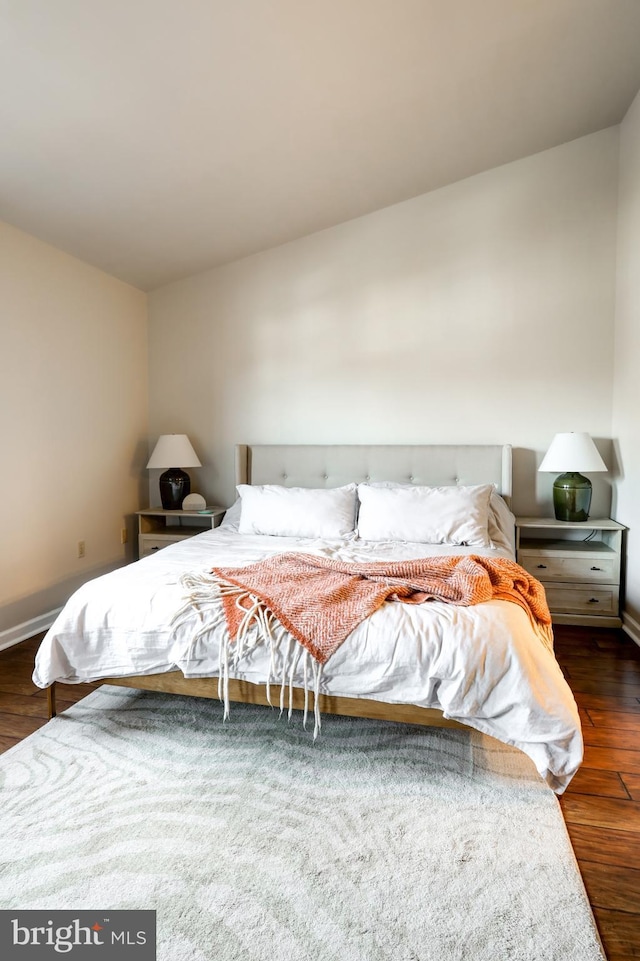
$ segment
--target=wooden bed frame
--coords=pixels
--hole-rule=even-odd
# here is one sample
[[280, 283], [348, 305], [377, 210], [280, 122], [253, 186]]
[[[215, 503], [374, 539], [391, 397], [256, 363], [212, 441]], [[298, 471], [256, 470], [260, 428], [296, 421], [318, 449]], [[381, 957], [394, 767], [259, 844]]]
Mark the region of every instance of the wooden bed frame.
[[[319, 705], [321, 713], [401, 722], [431, 726], [459, 728], [465, 726], [445, 717], [439, 710], [402, 704], [391, 704], [370, 699], [333, 696], [320, 694]], [[217, 677], [205, 678], [187, 678], [180, 671], [151, 675], [100, 679], [100, 684], [110, 684], [142, 690], [218, 699]], [[231, 702], [268, 705], [265, 687], [245, 681], [229, 678], [229, 698]], [[62, 682], [54, 682], [47, 690], [49, 718], [56, 716], [56, 685]], [[294, 710], [304, 710], [304, 690], [294, 687], [292, 700]], [[280, 686], [272, 685], [272, 703], [276, 703]], [[309, 713], [313, 712], [314, 694], [309, 690]], [[288, 691], [287, 687], [286, 711], [288, 709]]]
[[[294, 487], [330, 488], [353, 482], [390, 481], [431, 486], [471, 485], [493, 483], [506, 502], [510, 504], [512, 476], [512, 453], [510, 445], [416, 446], [375, 445], [237, 445], [236, 450], [236, 483], [271, 484]], [[321, 713], [386, 720], [430, 726], [461, 728], [464, 724], [445, 718], [440, 710], [368, 699], [323, 695], [318, 698]], [[151, 691], [218, 699], [217, 677], [186, 678], [179, 670], [165, 673], [100, 679], [100, 683]], [[264, 705], [268, 704], [265, 687], [242, 680], [229, 679], [229, 701]], [[47, 689], [49, 717], [56, 716], [56, 682]], [[293, 688], [293, 708], [304, 708], [304, 690]], [[309, 691], [309, 708], [313, 710], [313, 693]]]

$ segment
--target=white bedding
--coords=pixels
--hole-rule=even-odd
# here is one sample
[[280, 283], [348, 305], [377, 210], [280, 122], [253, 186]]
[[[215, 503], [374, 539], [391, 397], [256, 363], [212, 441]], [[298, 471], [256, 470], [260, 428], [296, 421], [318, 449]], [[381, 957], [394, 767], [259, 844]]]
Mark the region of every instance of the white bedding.
[[[526, 752], [554, 791], [562, 793], [581, 762], [583, 750], [580, 721], [573, 697], [556, 661], [520, 606], [506, 601], [494, 601], [464, 608], [436, 601], [414, 606], [389, 602], [355, 630], [324, 666], [321, 687], [323, 693], [438, 708], [447, 715]], [[355, 561], [469, 553], [512, 557], [507, 544], [489, 549], [367, 542], [356, 539], [319, 540], [239, 534], [232, 525], [198, 535], [84, 585], [71, 598], [44, 639], [36, 658], [34, 682], [43, 688], [55, 681], [74, 683], [110, 677], [159, 673], [178, 669], [188, 676], [218, 675], [219, 632], [214, 631], [192, 651], [192, 637], [199, 625], [195, 611], [174, 630], [170, 623], [184, 602], [183, 572], [207, 572], [213, 565], [242, 566], [271, 554], [294, 550]], [[270, 653], [261, 645], [246, 655], [232, 676], [263, 684], [269, 675]], [[303, 685], [302, 673], [293, 682]]]

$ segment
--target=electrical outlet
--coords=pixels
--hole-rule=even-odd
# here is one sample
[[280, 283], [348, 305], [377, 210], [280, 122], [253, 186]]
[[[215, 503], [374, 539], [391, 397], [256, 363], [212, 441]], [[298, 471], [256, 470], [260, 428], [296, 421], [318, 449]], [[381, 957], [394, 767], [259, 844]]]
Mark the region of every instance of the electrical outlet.
[[122, 545], [126, 544], [128, 539], [127, 535], [127, 531], [126, 527], [121, 529], [121, 531], [120, 540]]
[[85, 540], [79, 540], [77, 547], [77, 554], [78, 558], [85, 558]]

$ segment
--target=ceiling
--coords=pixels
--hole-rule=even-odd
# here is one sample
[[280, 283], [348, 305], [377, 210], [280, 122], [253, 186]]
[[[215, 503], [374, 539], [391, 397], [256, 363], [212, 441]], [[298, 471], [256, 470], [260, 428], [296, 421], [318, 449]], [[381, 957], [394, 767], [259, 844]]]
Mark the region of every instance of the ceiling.
[[620, 122], [640, 86], [640, 0], [54, 0], [0, 0], [0, 218], [144, 290], [291, 240]]

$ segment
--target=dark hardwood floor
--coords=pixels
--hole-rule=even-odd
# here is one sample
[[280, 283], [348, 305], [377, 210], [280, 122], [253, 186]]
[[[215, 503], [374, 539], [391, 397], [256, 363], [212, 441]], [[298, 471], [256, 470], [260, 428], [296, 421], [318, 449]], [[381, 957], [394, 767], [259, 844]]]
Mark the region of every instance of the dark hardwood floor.
[[562, 810], [609, 961], [629, 961], [640, 958], [640, 649], [621, 631], [592, 630], [587, 628], [555, 627], [556, 656], [572, 689], [581, 713], [585, 746], [584, 763], [561, 799]]
[[[556, 654], [581, 711], [585, 744], [585, 762], [561, 800], [561, 806], [609, 961], [629, 961], [640, 958], [640, 649], [621, 631], [567, 627], [555, 627]], [[34, 657], [41, 635], [0, 653], [0, 752], [10, 748], [47, 722], [47, 694], [34, 686], [31, 680]], [[91, 685], [69, 685], [58, 688], [58, 711], [63, 710], [95, 688]]]

